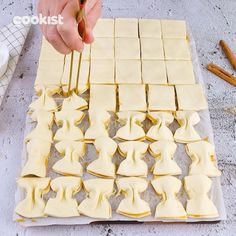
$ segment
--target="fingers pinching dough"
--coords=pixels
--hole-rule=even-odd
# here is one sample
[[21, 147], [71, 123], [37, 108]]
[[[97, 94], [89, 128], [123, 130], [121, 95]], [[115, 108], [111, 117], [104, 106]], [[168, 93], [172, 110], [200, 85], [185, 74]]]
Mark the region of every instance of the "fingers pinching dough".
[[49, 198], [49, 199], [46, 205], [44, 213], [47, 215], [57, 217], [70, 217], [79, 216], [78, 208], [78, 204], [76, 199], [72, 197], [81, 190], [82, 182], [79, 177], [74, 177], [68, 176], [66, 177], [59, 177], [51, 181], [50, 185], [53, 191], [57, 193], [56, 197], [54, 198]]
[[177, 146], [173, 141], [163, 140], [161, 140], [150, 144], [149, 149], [151, 154], [157, 159], [155, 164], [153, 168], [153, 174], [156, 175], [180, 175], [182, 172], [180, 168], [177, 164], [173, 159], [174, 154], [176, 150]]
[[24, 189], [26, 193], [25, 195], [25, 199], [19, 202], [15, 209], [15, 212], [19, 215], [27, 218], [31, 218], [44, 217], [45, 215], [44, 211], [45, 205], [45, 203], [43, 197], [49, 190], [49, 188], [50, 178], [21, 178], [17, 180], [17, 183], [20, 187]]
[[122, 112], [118, 112], [117, 114], [118, 118], [118, 122], [125, 126], [123, 126], [119, 129], [116, 134], [115, 138], [119, 139], [120, 140], [131, 140], [129, 141], [137, 140], [141, 140], [145, 139], [145, 133], [142, 127], [142, 123], [145, 119], [146, 118], [146, 114], [141, 112], [124, 111]]
[[148, 168], [146, 163], [141, 159], [147, 151], [148, 147], [148, 144], [142, 142], [136, 141], [129, 141], [125, 142], [119, 143], [118, 149], [121, 155], [125, 157], [125, 160], [121, 162], [117, 171], [117, 174], [127, 176], [129, 176], [146, 177], [148, 172]]
[[163, 177], [158, 177], [151, 182], [152, 185], [158, 195], [161, 195], [162, 199], [160, 203], [157, 205], [155, 215], [156, 218], [163, 218], [186, 219], [187, 215], [185, 210], [181, 203], [176, 196], [180, 190], [181, 186], [182, 185], [180, 180], [175, 177], [171, 176], [161, 176]]
[[218, 217], [218, 213], [217, 209], [212, 201], [209, 197], [208, 194], [211, 188], [212, 183], [211, 179], [204, 175], [193, 175], [189, 176], [184, 177], [184, 186], [189, 198], [187, 201], [186, 211], [189, 217], [196, 218], [211, 218]]
[[206, 175], [210, 177], [214, 177], [222, 175], [221, 174], [221, 172], [217, 169], [216, 164], [215, 154], [214, 147], [213, 145], [206, 141], [197, 141], [199, 142], [190, 143], [186, 145], [186, 151], [192, 161], [192, 163], [189, 168], [189, 175], [201, 174]]
[[174, 140], [173, 137], [173, 135], [171, 131], [168, 127], [174, 120], [174, 116], [170, 113], [166, 112], [149, 112], [147, 116], [151, 121], [152, 121], [153, 125], [148, 131], [146, 135], [147, 139], [152, 141], [163, 140]]
[[139, 218], [147, 216], [151, 214], [151, 211], [148, 203], [141, 198], [140, 195], [142, 193], [146, 190], [148, 186], [148, 182], [144, 178], [136, 177], [127, 177], [125, 178], [120, 178], [116, 180], [117, 187], [119, 191], [123, 194], [125, 198], [121, 201], [116, 211], [120, 214], [126, 216], [135, 218]]
[[175, 142], [186, 143], [202, 140], [200, 136], [194, 128], [194, 125], [198, 124], [200, 122], [200, 118], [197, 112], [191, 111], [177, 111], [176, 113], [176, 117], [175, 117], [181, 127], [177, 129], [174, 135]]
[[99, 137], [95, 140], [94, 145], [96, 149], [98, 154], [98, 158], [92, 162], [87, 166], [87, 172], [100, 177], [114, 178], [115, 176], [115, 166], [113, 162], [112, 164], [112, 158], [115, 153], [117, 148], [117, 144], [111, 138], [107, 137], [101, 137], [103, 136]]
[[90, 217], [97, 218], [108, 219], [112, 217], [112, 209], [110, 204], [108, 200], [111, 195], [113, 194], [114, 190], [113, 191], [114, 180], [112, 179], [88, 179], [90, 180], [83, 181], [83, 185], [84, 189], [87, 193], [87, 197], [80, 204], [78, 208], [79, 213]]

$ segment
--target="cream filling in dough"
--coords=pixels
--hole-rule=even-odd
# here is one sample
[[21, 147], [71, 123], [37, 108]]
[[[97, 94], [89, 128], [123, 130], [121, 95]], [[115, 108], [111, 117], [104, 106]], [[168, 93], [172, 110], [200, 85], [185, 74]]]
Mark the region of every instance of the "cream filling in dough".
[[110, 204], [108, 200], [111, 195], [113, 194], [114, 190], [113, 191], [114, 180], [112, 179], [100, 179], [96, 178], [98, 179], [91, 179], [84, 181], [83, 182], [83, 187], [87, 194], [87, 197], [80, 204], [78, 208], [79, 213], [88, 216], [88, 217], [104, 219], [110, 219], [112, 216], [112, 209]]
[[181, 219], [185, 219], [187, 218], [187, 214], [181, 202], [178, 200], [177, 195], [182, 185], [181, 181], [175, 177], [171, 176], [161, 176], [163, 177], [158, 177], [154, 179], [151, 183], [157, 194], [161, 196], [161, 202], [157, 205], [155, 213], [155, 217], [158, 218], [162, 218]]

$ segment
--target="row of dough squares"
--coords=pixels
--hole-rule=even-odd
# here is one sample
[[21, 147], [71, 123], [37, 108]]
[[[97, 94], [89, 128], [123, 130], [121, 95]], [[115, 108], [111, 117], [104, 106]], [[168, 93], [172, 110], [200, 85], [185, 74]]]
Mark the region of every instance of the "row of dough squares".
[[[202, 86], [198, 84], [193, 85], [178, 85], [174, 86], [154, 85], [147, 85], [147, 89], [145, 85], [119, 85], [118, 88], [114, 85], [90, 85], [90, 92], [89, 109], [94, 110], [98, 109], [115, 112], [118, 106], [118, 111], [174, 111], [178, 108], [178, 110], [190, 110], [197, 111], [207, 109], [207, 103]], [[118, 105], [116, 101], [116, 94], [118, 91]], [[178, 107], [176, 105], [176, 99], [177, 101]]]

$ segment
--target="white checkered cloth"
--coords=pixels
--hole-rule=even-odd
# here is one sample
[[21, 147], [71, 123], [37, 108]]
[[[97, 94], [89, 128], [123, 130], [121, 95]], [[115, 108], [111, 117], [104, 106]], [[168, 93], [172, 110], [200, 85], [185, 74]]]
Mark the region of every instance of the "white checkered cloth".
[[0, 31], [0, 41], [4, 43], [5, 43], [9, 50], [10, 55], [9, 60], [7, 71], [5, 73], [0, 79], [0, 106], [1, 104], [5, 93], [13, 75], [20, 55], [22, 49], [25, 42], [25, 40], [29, 31], [30, 25], [25, 25], [21, 24], [17, 25], [10, 23], [2, 28]]

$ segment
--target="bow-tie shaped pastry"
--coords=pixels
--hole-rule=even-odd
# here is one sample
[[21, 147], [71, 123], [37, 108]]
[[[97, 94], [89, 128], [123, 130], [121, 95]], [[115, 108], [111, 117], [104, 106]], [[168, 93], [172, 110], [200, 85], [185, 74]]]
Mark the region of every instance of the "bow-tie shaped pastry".
[[45, 204], [43, 197], [49, 190], [49, 188], [50, 178], [21, 178], [17, 180], [17, 183], [22, 189], [23, 187], [26, 193], [25, 195], [25, 199], [18, 203], [18, 204], [15, 209], [15, 212], [19, 215], [28, 218], [34, 218], [41, 217], [45, 216], [44, 212]]
[[148, 148], [148, 144], [138, 141], [129, 141], [125, 142], [119, 143], [118, 149], [121, 155], [125, 157], [125, 160], [121, 162], [117, 171], [117, 174], [127, 176], [147, 177], [148, 168], [146, 163], [141, 159], [145, 153], [146, 153]]
[[140, 141], [145, 139], [145, 133], [142, 127], [142, 123], [145, 119], [147, 114], [140, 112], [127, 111], [117, 112], [118, 120], [118, 121], [121, 125], [125, 125], [119, 129], [114, 137], [122, 141], [128, 140], [131, 141], [139, 140]]
[[81, 202], [78, 208], [79, 213], [93, 218], [97, 218], [108, 219], [112, 217], [112, 209], [110, 204], [108, 200], [113, 193], [115, 191], [113, 190], [114, 180], [112, 179], [88, 179], [90, 180], [83, 181], [83, 185], [85, 192], [86, 190], [87, 195], [86, 199]]
[[74, 110], [62, 110], [60, 111], [55, 113], [55, 118], [57, 125], [61, 125], [63, 126], [59, 129], [57, 131], [54, 137], [54, 140], [57, 141], [67, 140], [78, 141], [83, 140], [83, 134], [81, 130], [77, 125], [82, 122], [83, 118], [84, 118], [84, 114], [82, 111]]
[[63, 175], [67, 175], [82, 176], [83, 174], [83, 168], [79, 161], [85, 154], [86, 148], [86, 146], [84, 142], [68, 140], [64, 140], [66, 141], [61, 141], [55, 145], [56, 150], [62, 155], [64, 156], [61, 160], [57, 161], [52, 167], [53, 171]]
[[214, 147], [213, 145], [206, 141], [197, 141], [199, 142], [190, 143], [186, 145], [186, 149], [187, 153], [191, 159], [192, 163], [189, 168], [189, 175], [201, 174], [206, 175], [210, 177], [220, 176], [221, 172], [217, 169], [216, 164], [215, 154]]
[[117, 145], [115, 141], [108, 137], [100, 137], [95, 140], [94, 145], [96, 149], [98, 154], [98, 158], [92, 162], [87, 166], [87, 172], [100, 177], [114, 178], [115, 176], [115, 165], [116, 164], [112, 163], [112, 158], [116, 151], [117, 147]]
[[153, 168], [153, 174], [156, 175], [180, 175], [182, 172], [180, 168], [177, 164], [173, 159], [174, 154], [176, 150], [177, 146], [173, 141], [163, 140], [161, 140], [150, 144], [149, 149], [150, 153], [157, 159], [155, 164]]
[[86, 132], [85, 133], [85, 141], [89, 143], [90, 142], [94, 142], [95, 139], [101, 136], [109, 136], [108, 131], [108, 127], [110, 120], [111, 116], [107, 111], [103, 110], [90, 110], [88, 111], [89, 117], [89, 121], [90, 125]]
[[201, 140], [201, 138], [194, 128], [194, 124], [195, 125], [200, 122], [200, 118], [197, 112], [193, 111], [177, 111], [175, 117], [181, 127], [177, 129], [174, 135], [174, 138], [176, 142], [185, 143], [187, 143]]
[[147, 188], [148, 187], [148, 183], [144, 178], [136, 177], [128, 177], [124, 178], [120, 178], [116, 180], [117, 187], [119, 192], [121, 192], [125, 197], [120, 203], [117, 209], [117, 213], [130, 217], [137, 218], [139, 218], [147, 216], [151, 214], [151, 211], [148, 203], [142, 199], [141, 200], [140, 194], [144, 192]]
[[77, 199], [73, 198], [75, 194], [79, 192], [82, 186], [82, 183], [81, 178], [77, 177], [67, 176], [65, 177], [59, 177], [55, 179], [52, 180], [50, 184], [52, 190], [57, 193], [56, 197], [54, 198], [49, 198], [48, 202], [47, 202], [44, 213], [47, 215], [57, 217], [72, 217], [79, 216]]
[[212, 201], [208, 196], [208, 194], [211, 188], [212, 183], [211, 179], [204, 175], [193, 175], [189, 176], [184, 177], [184, 186], [189, 198], [189, 200], [187, 200], [186, 213], [187, 211], [188, 216], [195, 218], [214, 218], [219, 216], [218, 213], [217, 209]]
[[146, 135], [147, 139], [152, 141], [163, 140], [169, 140], [173, 141], [174, 140], [173, 135], [171, 131], [168, 127], [174, 120], [174, 115], [173, 117], [172, 113], [166, 112], [149, 112], [147, 116], [152, 122], [154, 124], [148, 131]]
[[177, 195], [180, 190], [182, 184], [180, 180], [175, 177], [171, 176], [161, 176], [163, 177], [158, 177], [151, 182], [151, 183], [157, 194], [161, 196], [162, 198], [161, 202], [157, 205], [155, 215], [156, 218], [162, 218], [181, 219], [186, 219], [187, 215], [185, 210], [180, 201], [178, 200]]
[[50, 153], [51, 144], [50, 142], [37, 139], [32, 139], [26, 144], [27, 154], [27, 159], [26, 163], [23, 168], [21, 174], [22, 177], [27, 176], [33, 175], [39, 177], [46, 177], [47, 169], [48, 158]]

